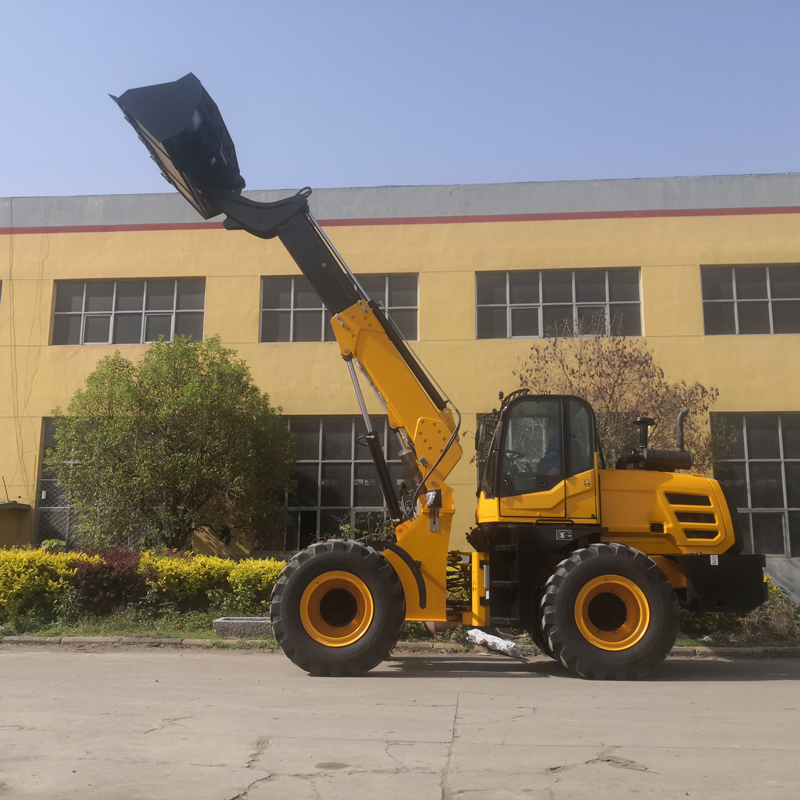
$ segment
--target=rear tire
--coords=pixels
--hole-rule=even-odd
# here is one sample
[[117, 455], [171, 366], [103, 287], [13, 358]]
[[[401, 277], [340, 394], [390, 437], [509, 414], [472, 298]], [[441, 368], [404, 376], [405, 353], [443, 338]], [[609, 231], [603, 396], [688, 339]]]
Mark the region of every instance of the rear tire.
[[402, 587], [390, 563], [374, 549], [353, 541], [331, 540], [315, 544], [297, 554], [283, 570], [273, 590], [270, 611], [274, 634], [284, 652], [297, 666], [315, 676], [351, 676], [364, 674], [386, 658], [397, 642], [405, 617], [405, 605]]
[[644, 677], [662, 662], [674, 644], [679, 627], [678, 604], [671, 584], [657, 564], [641, 552], [619, 544], [593, 544], [573, 553], [559, 564], [546, 583], [542, 603], [542, 624], [544, 636], [556, 658], [573, 673], [587, 679], [634, 679]]

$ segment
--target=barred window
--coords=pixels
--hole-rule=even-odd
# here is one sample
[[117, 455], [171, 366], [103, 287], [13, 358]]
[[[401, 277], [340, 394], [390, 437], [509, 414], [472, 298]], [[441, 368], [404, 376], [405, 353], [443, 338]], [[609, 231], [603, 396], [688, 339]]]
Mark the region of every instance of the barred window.
[[161, 337], [170, 342], [178, 335], [189, 336], [198, 341], [203, 339], [205, 288], [205, 278], [179, 279], [56, 281], [52, 345], [89, 344], [137, 344], [157, 341]]
[[[361, 416], [292, 416], [285, 419], [295, 437], [298, 449], [298, 459], [294, 475], [295, 487], [288, 497], [288, 504], [293, 520], [287, 535], [286, 549], [301, 549], [314, 542], [337, 534], [342, 524], [350, 524], [362, 530], [374, 530], [385, 518], [383, 498], [368, 448], [358, 440], [367, 433]], [[398, 456], [397, 436], [392, 434], [385, 417], [372, 415], [371, 421], [380, 439], [391, 477], [398, 488], [406, 477]]]
[[575, 334], [586, 335], [611, 331], [628, 336], [640, 336], [642, 332], [638, 268], [554, 270], [506, 272], [476, 272], [477, 339], [526, 338]]
[[736, 438], [729, 458], [714, 465], [714, 476], [728, 485], [732, 489], [744, 528], [747, 552], [800, 557], [800, 412], [782, 412], [778, 413], [716, 413], [711, 415], [712, 429], [733, 432]]
[[784, 265], [755, 265], [709, 266], [701, 267], [701, 277], [705, 335], [785, 334], [800, 333], [800, 264]]
[[[305, 276], [271, 276], [262, 278], [261, 321], [260, 342], [318, 342], [335, 340], [330, 322], [331, 316]], [[417, 340], [418, 290], [418, 275], [375, 275], [357, 276], [358, 280], [370, 298], [382, 306], [407, 340]]]

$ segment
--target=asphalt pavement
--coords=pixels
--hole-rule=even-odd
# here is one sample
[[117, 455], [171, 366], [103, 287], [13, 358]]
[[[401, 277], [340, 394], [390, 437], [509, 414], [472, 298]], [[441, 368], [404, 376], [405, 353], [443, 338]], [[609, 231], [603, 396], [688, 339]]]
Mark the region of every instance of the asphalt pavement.
[[246, 800], [293, 798], [316, 800], [444, 800], [478, 798], [646, 798], [800, 798], [800, 660], [669, 659], [647, 681], [604, 683], [577, 680], [549, 659], [536, 658], [526, 665], [496, 655], [401, 655], [360, 679], [311, 679], [279, 653], [90, 645], [76, 647], [0, 644], [0, 798], [28, 798]]

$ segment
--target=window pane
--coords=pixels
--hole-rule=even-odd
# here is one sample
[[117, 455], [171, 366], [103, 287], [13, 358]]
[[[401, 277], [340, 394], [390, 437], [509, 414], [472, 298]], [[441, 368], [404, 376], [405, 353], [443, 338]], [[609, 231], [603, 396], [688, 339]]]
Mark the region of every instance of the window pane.
[[338, 509], [332, 510], [323, 508], [320, 512], [320, 539], [322, 540], [330, 538], [338, 534], [341, 526], [351, 521], [351, 513], [349, 509]]
[[477, 339], [498, 339], [507, 338], [508, 334], [507, 329], [506, 307], [477, 307]]
[[382, 305], [386, 306], [386, 277], [378, 275], [366, 275], [362, 276], [357, 276], [359, 282], [369, 297]]
[[115, 315], [114, 328], [114, 344], [137, 344], [142, 342], [142, 314], [122, 314], [118, 313]]
[[780, 458], [780, 452], [778, 438], [778, 414], [746, 414], [748, 453], [749, 459], [775, 459]]
[[261, 317], [261, 342], [286, 342], [290, 341], [290, 318], [291, 312], [287, 311], [283, 312], [279, 311], [263, 311]]
[[543, 316], [543, 332], [545, 336], [559, 336], [570, 335], [573, 324], [573, 306], [544, 306], [542, 310]]
[[523, 272], [509, 272], [509, 280], [510, 304], [535, 304], [539, 302], [539, 273], [535, 271], [525, 271]]
[[294, 326], [293, 341], [298, 342], [320, 342], [323, 338], [322, 324], [323, 320], [321, 311], [298, 311], [294, 313]]
[[175, 319], [175, 336], [189, 336], [195, 341], [202, 341], [203, 337], [203, 330], [204, 314], [201, 312], [197, 313], [177, 313]]
[[737, 303], [738, 309], [739, 334], [770, 334], [769, 312], [768, 303], [754, 302], [741, 303]]
[[770, 266], [769, 271], [772, 298], [800, 298], [800, 266], [796, 265], [789, 266]]
[[351, 417], [325, 416], [323, 420], [322, 460], [351, 460], [352, 424]]
[[766, 268], [762, 266], [753, 266], [749, 267], [735, 267], [736, 291], [736, 295], [737, 299], [761, 299], [767, 297]]
[[732, 490], [737, 508], [749, 508], [747, 491], [746, 472], [746, 465], [743, 463], [727, 463], [723, 462], [714, 465], [714, 475], [715, 479], [725, 483]]
[[391, 311], [390, 317], [395, 324], [399, 329], [405, 339], [410, 340], [415, 340], [418, 338], [417, 331], [417, 309], [396, 309]]
[[539, 336], [539, 317], [538, 308], [511, 308], [511, 335], [523, 337], [535, 337]]
[[321, 505], [326, 506], [350, 507], [351, 481], [351, 464], [334, 464], [322, 463]]
[[317, 484], [318, 476], [318, 464], [298, 464], [295, 468], [293, 478], [296, 484], [294, 490], [290, 493], [289, 502], [289, 506], [314, 506], [318, 505], [318, 488]]
[[703, 267], [701, 271], [702, 295], [703, 300], [724, 300], [733, 299], [732, 276], [732, 269], [728, 267], [717, 268]]
[[80, 344], [81, 314], [68, 315], [60, 314], [54, 317], [53, 337], [52, 342], [55, 345]]
[[197, 309], [200, 310], [204, 309], [205, 289], [205, 279], [201, 278], [195, 278], [193, 279], [181, 279], [177, 281], [177, 308], [181, 310]]
[[791, 551], [790, 555], [795, 558], [800, 557], [800, 511], [790, 511], [788, 514], [789, 529], [790, 545]]
[[607, 331], [606, 311], [604, 306], [581, 306], [577, 308], [578, 318], [578, 331], [580, 335], [605, 335]]
[[298, 512], [298, 548], [303, 549], [313, 543], [317, 540], [317, 510], [303, 510]]
[[628, 268], [626, 269], [614, 269], [608, 270], [609, 294], [609, 300], [612, 302], [637, 301], [640, 299], [639, 288], [639, 268]]
[[787, 498], [787, 507], [794, 508], [800, 508], [800, 462], [786, 462], [784, 463]]
[[393, 307], [400, 306], [413, 307], [417, 306], [417, 275], [394, 275], [388, 277], [389, 290], [388, 307]]
[[146, 291], [147, 295], [146, 306], [146, 310], [172, 310], [174, 307], [174, 302], [175, 280], [148, 280], [146, 283]]
[[294, 278], [294, 289], [295, 293], [294, 304], [294, 308], [309, 309], [315, 309], [322, 308], [322, 302], [308, 279], [304, 277]]
[[731, 446], [729, 457], [736, 459], [744, 459], [745, 455], [743, 425], [743, 415], [739, 413], [713, 413], [711, 416], [711, 428], [714, 435], [732, 434], [735, 438]]
[[731, 335], [736, 333], [734, 303], [703, 303], [704, 321], [704, 329], [705, 335]]
[[84, 326], [84, 343], [109, 343], [110, 316], [86, 316]]
[[542, 290], [544, 303], [573, 302], [572, 285], [572, 271], [568, 270], [548, 270], [542, 272]]
[[292, 278], [288, 277], [264, 277], [262, 280], [262, 309], [267, 309], [290, 308], [291, 304], [291, 292]]
[[56, 293], [55, 312], [78, 312], [82, 311], [83, 303], [84, 281], [58, 281], [56, 284]]
[[738, 513], [742, 528], [744, 542], [744, 546], [742, 552], [746, 554], [753, 554], [751, 520], [751, 515], [746, 513]]
[[295, 438], [297, 446], [297, 459], [301, 461], [306, 460], [318, 460], [320, 456], [319, 447], [320, 425], [320, 421], [319, 417], [292, 417], [290, 421], [290, 429]]
[[112, 311], [114, 281], [88, 281], [86, 285], [86, 311]]
[[642, 336], [641, 321], [641, 313], [639, 304], [611, 304], [609, 308], [611, 317], [611, 325], [612, 331], [615, 335], [632, 336]]
[[[326, 342], [332, 342], [336, 341], [331, 322], [332, 316], [327, 308], [323, 308], [322, 340]], [[340, 325], [337, 321], [336, 326]]]
[[783, 514], [763, 514], [753, 513], [752, 522], [754, 545], [755, 552], [762, 554], [784, 554], [785, 548], [783, 534]]
[[752, 508], [784, 508], [784, 496], [782, 483], [781, 468], [779, 463], [769, 463], [749, 462], [749, 469]]
[[144, 287], [144, 281], [118, 281], [116, 284], [116, 310], [121, 311], [140, 311], [143, 309]]
[[800, 458], [800, 413], [785, 413], [781, 415], [781, 423], [783, 438], [784, 458], [796, 459]]
[[606, 299], [605, 270], [575, 270], [575, 280], [576, 302], [598, 302], [605, 303]]
[[147, 315], [145, 323], [145, 342], [153, 342], [158, 340], [159, 336], [163, 336], [165, 340], [170, 340], [171, 332], [172, 315]]
[[[476, 275], [476, 296], [478, 305], [489, 304], [504, 304], [507, 302], [506, 291], [506, 272], [478, 272]], [[497, 337], [478, 337], [481, 338], [499, 338]]]
[[379, 507], [383, 506], [383, 499], [377, 477], [376, 470], [372, 464], [355, 464], [354, 491], [354, 506], [365, 507]]
[[800, 333], [800, 301], [775, 301], [772, 305], [774, 333], [778, 334], [795, 333]]

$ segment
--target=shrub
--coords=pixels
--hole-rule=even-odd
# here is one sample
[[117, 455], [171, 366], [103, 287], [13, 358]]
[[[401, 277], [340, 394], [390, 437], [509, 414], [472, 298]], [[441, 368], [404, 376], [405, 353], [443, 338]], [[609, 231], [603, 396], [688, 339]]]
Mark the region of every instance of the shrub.
[[271, 593], [285, 562], [268, 559], [261, 560], [253, 559], [245, 559], [235, 564], [228, 577], [233, 596], [232, 606], [242, 613], [262, 615], [268, 611]]
[[105, 615], [122, 606], [141, 602], [146, 597], [148, 590], [148, 577], [152, 577], [150, 568], [139, 570], [140, 555], [138, 551], [122, 548], [114, 548], [103, 552], [98, 558], [80, 560], [77, 566], [74, 585], [76, 605], [83, 610], [98, 615]]
[[144, 552], [139, 563], [139, 571], [146, 575], [149, 599], [158, 605], [169, 605], [179, 610], [207, 610], [220, 595], [224, 596], [231, 589], [227, 579], [235, 565], [233, 561], [212, 556], [192, 555], [157, 556], [149, 552]]
[[15, 621], [27, 616], [34, 616], [45, 623], [55, 619], [59, 606], [66, 602], [74, 587], [77, 568], [83, 562], [97, 561], [100, 557], [79, 553], [50, 553], [41, 550], [19, 549], [0, 550], [0, 622]]

